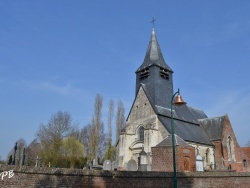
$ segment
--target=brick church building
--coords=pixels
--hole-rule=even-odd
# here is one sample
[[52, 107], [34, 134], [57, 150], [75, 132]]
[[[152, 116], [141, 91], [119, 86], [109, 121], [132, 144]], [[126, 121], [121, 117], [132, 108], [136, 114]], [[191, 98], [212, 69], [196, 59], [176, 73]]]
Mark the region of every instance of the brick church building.
[[[173, 70], [166, 64], [153, 28], [146, 54], [143, 62], [136, 71], [136, 85], [135, 98], [127, 118], [125, 127], [121, 132], [120, 137], [116, 145], [117, 151], [118, 170], [131, 170], [133, 164], [138, 170], [142, 163], [147, 166], [146, 170], [159, 171], [173, 171], [172, 167], [171, 140], [169, 139], [171, 135], [171, 100], [174, 93], [173, 86]], [[228, 115], [210, 118], [201, 110], [187, 105], [173, 107], [173, 114], [175, 129], [177, 171], [185, 171], [222, 170], [231, 169], [239, 172], [246, 171], [250, 171], [250, 148], [241, 148], [238, 143], [231, 124]], [[139, 159], [142, 153], [146, 154], [145, 160]], [[201, 165], [199, 170], [197, 164]]]

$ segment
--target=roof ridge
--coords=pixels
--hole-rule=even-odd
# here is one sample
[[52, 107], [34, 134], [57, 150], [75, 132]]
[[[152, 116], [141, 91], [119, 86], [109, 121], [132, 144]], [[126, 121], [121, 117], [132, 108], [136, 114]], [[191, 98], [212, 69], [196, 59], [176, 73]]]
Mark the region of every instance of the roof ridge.
[[209, 120], [212, 119], [210, 120], [218, 118], [223, 118], [227, 116], [225, 115], [221, 115], [223, 116], [218, 116], [207, 118], [198, 119], [198, 121], [207, 120]]

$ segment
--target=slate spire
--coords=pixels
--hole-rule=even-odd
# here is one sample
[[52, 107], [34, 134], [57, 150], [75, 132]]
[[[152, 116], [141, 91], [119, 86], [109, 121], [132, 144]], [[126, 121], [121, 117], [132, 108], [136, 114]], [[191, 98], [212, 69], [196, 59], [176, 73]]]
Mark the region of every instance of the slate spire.
[[136, 72], [137, 72], [146, 68], [147, 67], [154, 65], [164, 68], [172, 72], [173, 72], [171, 68], [166, 64], [161, 51], [157, 38], [155, 32], [154, 28], [153, 27], [149, 44], [147, 50], [144, 60], [142, 64], [137, 70]]
[[173, 72], [171, 68], [166, 64], [161, 51], [155, 32], [154, 27], [152, 30], [151, 37], [149, 43], [144, 60], [140, 67], [136, 70], [136, 94], [137, 94], [142, 83], [143, 84], [144, 84], [147, 89], [154, 104], [154, 105], [161, 106], [167, 108], [169, 108], [172, 95], [173, 95], [173, 87], [172, 74]]

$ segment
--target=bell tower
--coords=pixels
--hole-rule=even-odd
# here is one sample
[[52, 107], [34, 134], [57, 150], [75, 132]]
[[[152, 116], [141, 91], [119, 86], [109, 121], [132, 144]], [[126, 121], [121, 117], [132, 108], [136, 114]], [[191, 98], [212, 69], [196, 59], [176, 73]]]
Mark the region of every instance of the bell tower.
[[155, 105], [161, 106], [166, 108], [170, 108], [170, 102], [173, 95], [173, 80], [172, 76], [173, 72], [171, 68], [166, 64], [164, 59], [158, 42], [156, 36], [155, 32], [153, 27], [149, 44], [146, 53], [144, 60], [140, 67], [136, 70], [136, 95], [141, 85], [141, 84], [145, 84], [146, 87], [150, 94], [150, 96]]

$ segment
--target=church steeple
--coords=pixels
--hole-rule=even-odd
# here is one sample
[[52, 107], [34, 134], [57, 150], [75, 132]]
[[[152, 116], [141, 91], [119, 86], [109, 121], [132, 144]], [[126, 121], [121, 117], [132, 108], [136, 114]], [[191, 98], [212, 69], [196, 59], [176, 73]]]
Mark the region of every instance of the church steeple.
[[170, 67], [166, 64], [161, 51], [157, 38], [153, 27], [151, 37], [147, 50], [144, 60], [142, 64], [137, 70], [136, 72], [140, 71], [146, 68], [147, 67], [154, 65], [161, 67], [168, 70], [169, 71], [173, 72]]
[[145, 84], [155, 105], [161, 106], [164, 107], [169, 107], [169, 103], [173, 94], [173, 87], [172, 74], [173, 72], [171, 68], [166, 64], [161, 51], [155, 32], [154, 28], [153, 28], [149, 44], [146, 53], [144, 60], [140, 67], [136, 70], [136, 93], [137, 93], [139, 89], [141, 84]]

